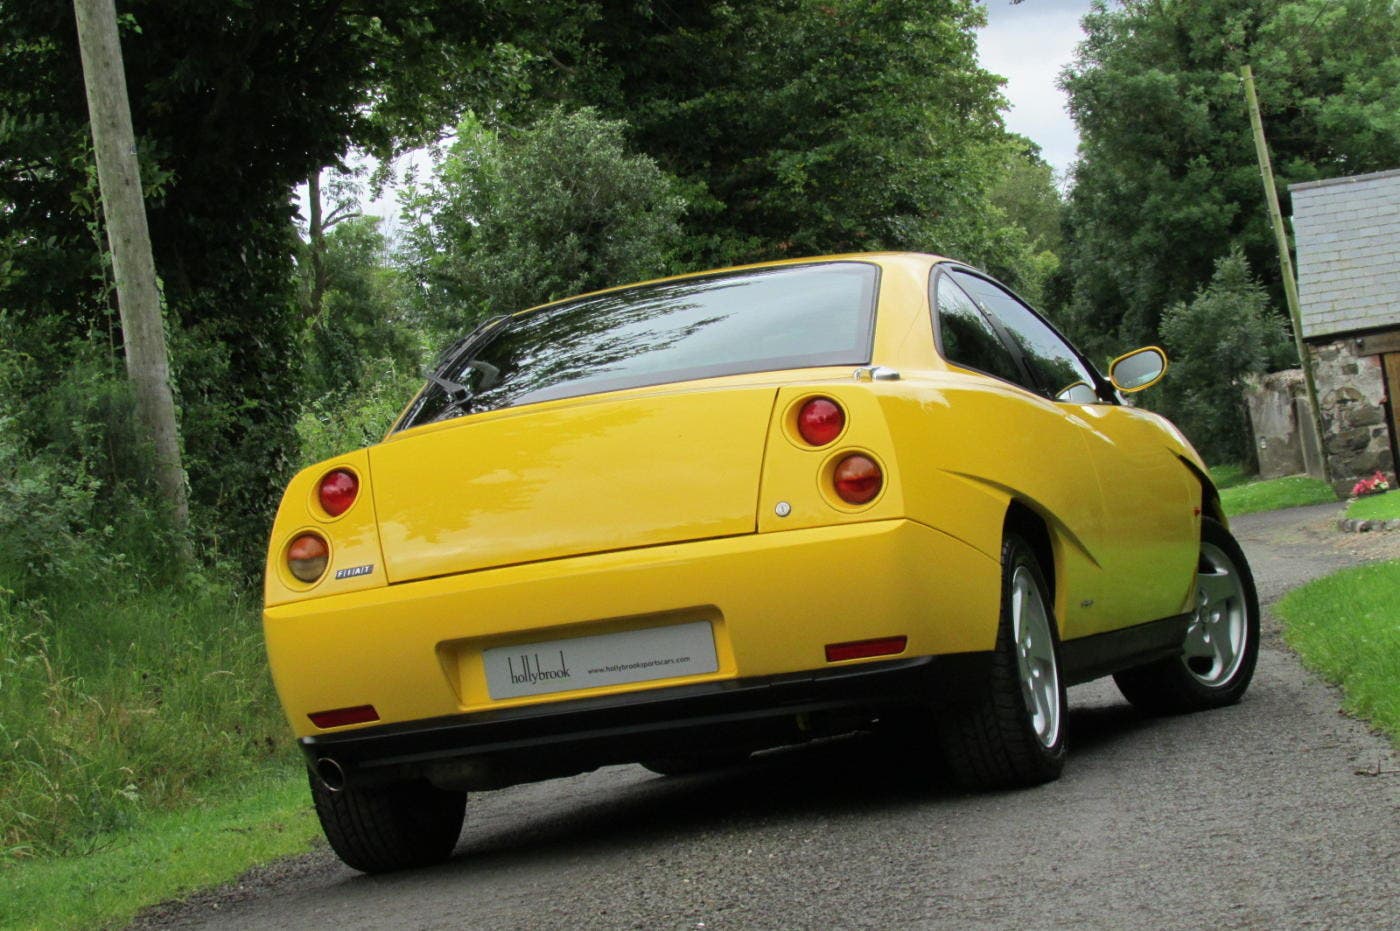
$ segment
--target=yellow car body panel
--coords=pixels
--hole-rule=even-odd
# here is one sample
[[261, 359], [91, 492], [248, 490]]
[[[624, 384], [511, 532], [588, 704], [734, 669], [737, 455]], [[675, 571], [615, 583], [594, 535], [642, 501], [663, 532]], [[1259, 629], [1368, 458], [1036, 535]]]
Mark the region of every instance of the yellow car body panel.
[[[373, 704], [382, 722], [410, 721], [495, 708], [547, 703], [575, 697], [569, 692], [491, 701], [480, 666], [483, 649], [701, 620], [713, 624], [720, 670], [698, 680], [762, 676], [827, 666], [822, 648], [829, 643], [906, 634], [909, 654], [955, 653], [991, 649], [995, 625], [963, 623], [961, 619], [996, 616], [1000, 565], [954, 539], [913, 522], [893, 520], [621, 551], [456, 575], [267, 608], [265, 630], [273, 677], [296, 736], [318, 733], [306, 715], [321, 710]], [[588, 690], [590, 696], [622, 694], [676, 684], [665, 679]], [[950, 579], [924, 570], [929, 565], [946, 566]]]
[[[299, 738], [321, 734], [309, 714], [372, 704], [381, 725], [836, 667], [822, 652], [830, 644], [905, 636], [904, 657], [992, 651], [1000, 615], [1002, 525], [1013, 502], [1043, 519], [1053, 553], [1054, 613], [1062, 641], [1114, 631], [1189, 611], [1199, 530], [1200, 484], [1182, 462], [1200, 460], [1168, 424], [1125, 407], [1061, 403], [943, 361], [934, 345], [928, 282], [938, 256], [878, 254], [776, 263], [764, 269], [843, 260], [879, 266], [880, 278], [869, 366], [826, 366], [721, 377], [528, 404], [405, 429], [373, 447], [313, 466], [292, 479], [273, 526], [266, 576], [264, 622], [272, 673], [291, 726]], [[711, 625], [718, 669], [701, 675], [492, 700], [482, 670], [484, 650], [697, 622]], [[834, 465], [851, 452], [870, 456], [883, 468], [883, 489], [869, 504], [847, 505], [832, 491]], [[797, 434], [796, 413], [805, 399], [834, 398], [848, 415], [843, 433], [817, 448]], [[299, 583], [286, 568], [287, 547], [307, 530], [329, 541], [330, 565], [319, 582]], [[355, 472], [362, 486], [350, 512], [329, 520], [314, 499], [320, 477], [340, 466]], [[899, 373], [896, 381], [876, 377], [879, 365]]]

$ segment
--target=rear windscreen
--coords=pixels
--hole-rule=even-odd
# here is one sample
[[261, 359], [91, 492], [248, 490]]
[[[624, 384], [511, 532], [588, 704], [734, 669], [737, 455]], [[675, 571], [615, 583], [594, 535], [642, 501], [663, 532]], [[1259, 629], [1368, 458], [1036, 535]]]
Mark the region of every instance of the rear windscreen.
[[861, 262], [832, 262], [695, 278], [636, 287], [554, 305], [501, 321], [445, 359], [395, 429], [402, 429], [465, 414], [566, 397], [719, 376], [829, 365], [865, 365], [870, 359], [879, 267]]

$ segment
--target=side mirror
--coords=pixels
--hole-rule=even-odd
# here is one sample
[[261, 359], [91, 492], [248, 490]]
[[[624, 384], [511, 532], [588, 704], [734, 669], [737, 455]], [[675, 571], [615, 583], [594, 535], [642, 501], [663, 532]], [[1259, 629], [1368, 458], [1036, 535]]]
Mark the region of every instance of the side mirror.
[[1160, 347], [1150, 346], [1125, 354], [1113, 360], [1109, 367], [1109, 377], [1114, 387], [1125, 393], [1137, 392], [1152, 386], [1162, 378], [1168, 366], [1167, 356]]

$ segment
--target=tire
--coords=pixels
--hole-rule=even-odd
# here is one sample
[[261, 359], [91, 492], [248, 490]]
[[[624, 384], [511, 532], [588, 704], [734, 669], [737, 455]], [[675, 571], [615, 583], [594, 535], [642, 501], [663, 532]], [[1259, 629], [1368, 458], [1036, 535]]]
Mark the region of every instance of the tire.
[[967, 704], [947, 709], [940, 718], [939, 737], [946, 764], [954, 781], [968, 789], [1028, 787], [1059, 778], [1065, 759], [1065, 687], [1059, 671], [1057, 635], [1044, 575], [1030, 546], [1016, 534], [1007, 534], [1002, 549], [1003, 572], [1000, 616], [991, 674], [982, 693]]
[[441, 790], [424, 781], [364, 787], [347, 787], [333, 792], [317, 775], [310, 773], [311, 793], [319, 820], [332, 849], [346, 865], [369, 874], [427, 866], [445, 861], [452, 853], [464, 822], [466, 792]]
[[1260, 613], [1255, 585], [1245, 555], [1231, 534], [1218, 522], [1204, 517], [1196, 587], [1196, 609], [1188, 625], [1182, 654], [1115, 674], [1114, 679], [1121, 693], [1137, 708], [1151, 714], [1177, 714], [1223, 707], [1240, 701], [1252, 678], [1258, 656]]
[[646, 759], [639, 764], [645, 768], [660, 775], [669, 776], [689, 775], [741, 764], [749, 759], [751, 755], [748, 751], [734, 751], [726, 753], [700, 754]]

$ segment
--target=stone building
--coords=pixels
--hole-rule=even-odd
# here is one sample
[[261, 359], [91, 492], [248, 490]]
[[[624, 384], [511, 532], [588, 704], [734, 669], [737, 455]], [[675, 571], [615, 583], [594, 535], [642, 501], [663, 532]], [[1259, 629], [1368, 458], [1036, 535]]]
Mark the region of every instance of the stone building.
[[1400, 217], [1400, 173], [1400, 169], [1290, 186], [1303, 335], [1312, 357], [1324, 431], [1323, 448], [1333, 486], [1346, 495], [1357, 480], [1381, 470], [1394, 484], [1400, 434]]

